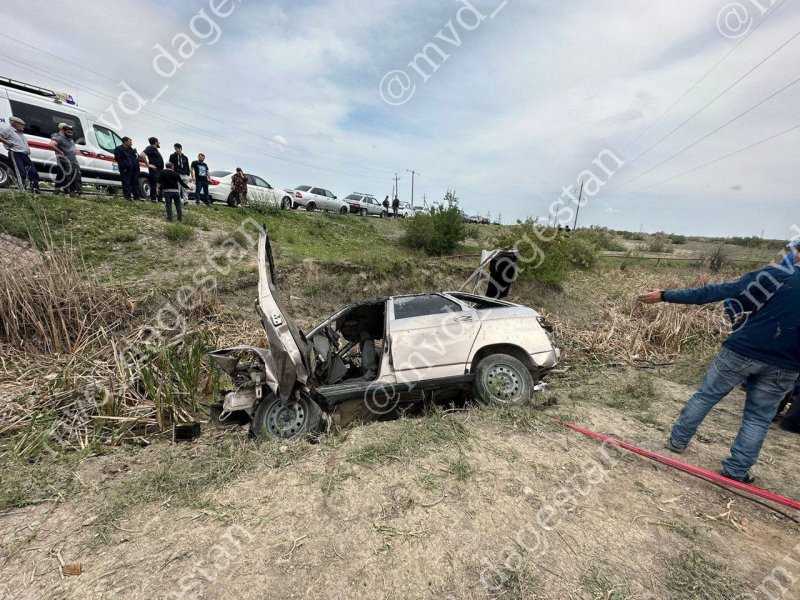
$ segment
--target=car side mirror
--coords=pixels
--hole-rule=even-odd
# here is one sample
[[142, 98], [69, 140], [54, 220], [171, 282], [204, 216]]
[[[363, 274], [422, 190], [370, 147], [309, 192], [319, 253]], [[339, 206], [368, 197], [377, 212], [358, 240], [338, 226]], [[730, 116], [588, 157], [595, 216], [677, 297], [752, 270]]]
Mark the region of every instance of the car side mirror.
[[338, 199], [336, 195], [333, 196], [334, 199]]

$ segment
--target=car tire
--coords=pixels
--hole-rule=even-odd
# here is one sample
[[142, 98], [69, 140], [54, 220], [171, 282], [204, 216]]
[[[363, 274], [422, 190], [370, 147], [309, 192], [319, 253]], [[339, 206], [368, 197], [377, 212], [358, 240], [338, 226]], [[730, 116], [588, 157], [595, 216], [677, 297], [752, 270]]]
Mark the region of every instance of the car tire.
[[359, 213], [361, 217], [366, 217], [368, 216], [368, 212], [366, 208], [361, 208], [363, 209], [360, 209]]
[[348, 207], [342, 206], [339, 210], [339, 214], [343, 215], [347, 215], [349, 212], [349, 211]]
[[528, 369], [521, 361], [514, 357], [506, 354], [498, 353], [484, 357], [477, 365], [473, 386], [474, 393], [478, 400], [487, 404], [516, 404], [530, 400], [534, 385], [533, 377]]
[[228, 196], [226, 202], [229, 207], [233, 207], [235, 208], [237, 206], [235, 193], [231, 192]]
[[285, 210], [286, 209], [293, 208], [291, 198], [287, 196], [283, 198], [281, 204], [281, 208]]
[[15, 177], [13, 166], [4, 163], [0, 163], [0, 188], [8, 188], [12, 187], [16, 185], [16, 175]]
[[315, 202], [311, 201], [307, 203], [306, 208], [307, 211], [312, 212], [316, 210], [316, 206]]
[[150, 199], [150, 184], [148, 176], [140, 176], [139, 181], [140, 198], [145, 199]]
[[387, 217], [388, 215], [387, 211], [386, 210], [382, 210], [380, 214], [380, 218], [383, 219]]
[[322, 410], [318, 404], [309, 398], [301, 396], [298, 400], [290, 400], [286, 405], [278, 398], [271, 394], [263, 399], [256, 409], [250, 428], [251, 434], [255, 436], [276, 441], [294, 439], [319, 433], [323, 428], [324, 421]]

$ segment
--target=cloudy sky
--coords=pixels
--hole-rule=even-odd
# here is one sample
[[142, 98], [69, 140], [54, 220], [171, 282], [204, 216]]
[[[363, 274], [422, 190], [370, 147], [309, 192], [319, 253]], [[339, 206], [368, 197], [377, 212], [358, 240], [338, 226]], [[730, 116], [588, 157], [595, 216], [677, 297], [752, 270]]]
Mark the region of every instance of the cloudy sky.
[[[800, 124], [800, 81], [660, 166], [666, 160], [800, 77], [800, 8], [797, 0], [745, 0], [731, 8], [729, 0], [549, 0], [296, 0], [100, 1], [3, 0], [0, 10], [0, 74], [73, 94], [80, 105], [102, 116], [142, 149], [151, 134], [160, 137], [164, 148], [179, 140], [191, 156], [203, 150], [212, 169], [240, 166], [282, 188], [308, 184], [326, 187], [341, 197], [355, 190], [383, 197], [391, 192], [394, 173], [400, 175], [400, 199], [410, 200], [412, 168], [418, 172], [414, 199], [440, 200], [447, 188], [455, 189], [466, 212], [501, 215], [504, 222], [546, 214], [563, 189], [594, 173], [603, 181], [580, 213], [581, 224], [699, 234], [791, 236], [790, 224], [797, 222], [799, 128], [710, 165], [704, 165]], [[626, 161], [621, 168], [610, 160], [611, 178], [592, 161], [605, 149]], [[123, 81], [141, 100], [128, 93], [124, 110], [118, 106]], [[413, 58], [425, 49], [431, 61]]]

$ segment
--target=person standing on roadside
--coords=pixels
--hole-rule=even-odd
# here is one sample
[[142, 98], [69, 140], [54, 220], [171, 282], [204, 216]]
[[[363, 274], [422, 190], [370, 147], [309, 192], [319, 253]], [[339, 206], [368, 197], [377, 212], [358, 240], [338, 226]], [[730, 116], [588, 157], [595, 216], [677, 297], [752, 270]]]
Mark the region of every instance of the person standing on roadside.
[[231, 178], [232, 191], [234, 195], [236, 206], [246, 206], [247, 202], [247, 195], [248, 191], [247, 176], [241, 168], [237, 167], [235, 173]]
[[211, 204], [208, 185], [208, 179], [209, 171], [208, 166], [205, 162], [205, 155], [200, 153], [197, 160], [191, 163], [191, 177], [195, 182], [195, 202], [198, 206], [201, 201], [207, 205]]
[[124, 198], [130, 200], [141, 200], [139, 181], [139, 155], [133, 145], [133, 140], [126, 136], [122, 138], [122, 144], [116, 147], [114, 151], [114, 157], [119, 169], [120, 177], [121, 175], [122, 190]]
[[56, 195], [68, 193], [74, 197], [83, 197], [81, 171], [75, 152], [74, 131], [73, 127], [65, 123], [59, 123], [58, 132], [52, 135], [49, 145], [56, 155], [58, 171], [56, 175], [55, 190]]
[[40, 194], [39, 183], [40, 179], [37, 169], [30, 159], [30, 148], [27, 139], [23, 134], [25, 123], [22, 119], [12, 116], [9, 120], [10, 125], [0, 128], [0, 139], [6, 148], [13, 163], [16, 167], [20, 179], [20, 183], [24, 186], [26, 181], [30, 181], [31, 192], [35, 194]]
[[392, 200], [392, 205], [393, 217], [396, 218], [398, 217], [398, 212], [400, 204], [399, 198], [395, 195], [393, 202]]
[[174, 153], [170, 155], [169, 160], [174, 166], [175, 173], [178, 173], [182, 180], [186, 185], [186, 187], [181, 187], [181, 199], [185, 205], [188, 203], [188, 185], [190, 173], [190, 167], [188, 157], [183, 154], [182, 145], [179, 143], [174, 143]]
[[792, 265], [774, 264], [747, 274], [737, 281], [684, 290], [651, 290], [639, 296], [638, 301], [647, 304], [665, 302], [698, 305], [729, 300], [736, 303], [742, 297], [753, 310], [736, 325], [706, 374], [699, 389], [689, 400], [673, 425], [667, 448], [676, 453], [682, 453], [711, 409], [742, 383], [747, 382], [746, 398], [741, 426], [731, 449], [731, 455], [722, 462], [722, 475], [740, 482], [751, 483], [756, 479], [749, 470], [757, 461], [768, 430], [782, 400], [794, 387], [800, 373], [800, 271], [800, 254], [794, 253]]
[[386, 210], [388, 216], [389, 209], [390, 207], [389, 196], [387, 195], [382, 203], [383, 206]]
[[163, 195], [165, 206], [167, 222], [172, 222], [173, 218], [172, 211], [172, 204], [175, 204], [178, 222], [182, 221], [181, 187], [188, 189], [188, 185], [184, 183], [180, 176], [174, 169], [174, 165], [170, 162], [168, 162], [165, 169], [160, 172], [157, 182], [159, 195]]
[[160, 146], [159, 140], [155, 137], [150, 137], [148, 141], [149, 145], [145, 148], [144, 153], [147, 158], [148, 164], [150, 188], [150, 198], [151, 202], [162, 201], [162, 196], [157, 193], [157, 184], [159, 176], [164, 167], [164, 160], [159, 150]]

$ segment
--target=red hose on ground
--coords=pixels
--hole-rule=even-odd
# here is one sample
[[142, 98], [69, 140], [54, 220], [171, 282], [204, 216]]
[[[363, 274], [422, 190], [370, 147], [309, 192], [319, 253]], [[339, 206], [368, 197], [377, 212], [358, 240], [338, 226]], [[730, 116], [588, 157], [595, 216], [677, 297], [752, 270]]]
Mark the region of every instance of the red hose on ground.
[[576, 424], [559, 421], [565, 427], [629, 451], [666, 465], [701, 478], [707, 479], [724, 486], [742, 491], [796, 510], [800, 510], [800, 502], [753, 486], [730, 479], [709, 470], [642, 449], [627, 443], [593, 431]]

